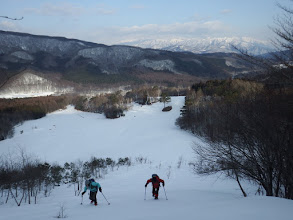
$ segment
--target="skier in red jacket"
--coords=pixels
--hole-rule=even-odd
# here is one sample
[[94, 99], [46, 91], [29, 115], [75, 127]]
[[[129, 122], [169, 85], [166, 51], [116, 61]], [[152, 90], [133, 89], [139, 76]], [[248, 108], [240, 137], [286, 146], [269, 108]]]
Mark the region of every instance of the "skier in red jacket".
[[154, 198], [155, 196], [155, 199], [158, 199], [158, 197], [160, 184], [161, 182], [164, 188], [165, 184], [164, 180], [160, 179], [158, 175], [157, 174], [153, 174], [151, 179], [147, 180], [147, 181], [145, 185], [146, 188], [147, 186], [151, 181], [152, 183], [153, 188], [152, 193]]

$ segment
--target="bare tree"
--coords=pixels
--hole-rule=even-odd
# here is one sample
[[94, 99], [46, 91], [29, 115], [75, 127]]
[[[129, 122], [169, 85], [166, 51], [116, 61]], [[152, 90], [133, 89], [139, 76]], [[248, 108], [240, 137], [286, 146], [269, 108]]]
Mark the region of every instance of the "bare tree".
[[274, 32], [276, 36], [273, 42], [278, 52], [279, 53], [274, 54], [275, 59], [276, 59], [283, 65], [285, 65], [285, 68], [281, 68], [281, 69], [282, 70], [277, 72], [283, 76], [285, 80], [289, 80], [292, 84], [293, 80], [293, 76], [292, 72], [293, 68], [292, 62], [293, 56], [293, 8], [292, 6], [293, 2], [292, 0], [288, 0], [290, 6], [286, 6], [280, 3], [277, 3], [277, 7], [281, 9], [283, 13], [275, 18], [274, 21], [274, 26], [270, 27], [273, 32]]
[[[265, 89], [262, 91], [242, 97], [233, 98], [233, 92], [227, 97], [216, 98], [212, 101], [207, 101], [192, 112], [190, 120], [197, 126], [190, 126], [192, 132], [206, 139], [207, 144], [203, 145], [195, 145], [194, 150], [197, 155], [199, 160], [194, 165], [195, 171], [200, 174], [210, 174], [218, 172], [224, 172], [227, 176], [236, 180], [244, 196], [246, 195], [240, 183], [241, 178], [250, 180], [256, 183], [265, 191], [267, 196], [275, 196], [293, 199], [292, 177], [293, 167], [292, 161], [293, 153], [292, 149], [293, 127], [293, 103], [289, 100], [293, 100], [293, 90]], [[214, 90], [221, 90], [219, 87]]]
[[161, 102], [165, 103], [164, 104], [164, 108], [165, 108], [165, 104], [170, 102], [171, 101], [171, 97], [165, 92], [164, 91], [161, 95]]

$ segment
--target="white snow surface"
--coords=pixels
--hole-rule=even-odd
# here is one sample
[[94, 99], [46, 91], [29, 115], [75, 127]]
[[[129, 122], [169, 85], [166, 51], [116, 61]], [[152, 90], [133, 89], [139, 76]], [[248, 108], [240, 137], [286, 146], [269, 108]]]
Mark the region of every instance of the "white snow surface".
[[[12, 154], [20, 148], [28, 153], [32, 153], [42, 160], [52, 163], [56, 162], [62, 165], [66, 162], [73, 162], [79, 159], [84, 161], [89, 160], [91, 156], [116, 159], [120, 157], [131, 157], [133, 161], [140, 156], [149, 158], [147, 162], [142, 164], [133, 164], [129, 167], [121, 167], [110, 172], [102, 179], [97, 180], [103, 188], [103, 192], [110, 204], [109, 206], [102, 195], [98, 193], [98, 207], [91, 205], [85, 195], [81, 206], [81, 197], [75, 196], [73, 186], [63, 185], [55, 188], [50, 196], [39, 198], [38, 205], [23, 203], [19, 208], [12, 199], [6, 204], [4, 198], [0, 197], [0, 220], [35, 220], [54, 219], [60, 210], [60, 206], [64, 206], [67, 219], [72, 219], [139, 220], [159, 219], [174, 220], [182, 219], [215, 220], [259, 220], [292, 219], [292, 213], [293, 201], [284, 199], [255, 195], [256, 187], [246, 182], [243, 186], [248, 194], [247, 198], [243, 197], [235, 181], [226, 179], [222, 176], [201, 177], [192, 173], [188, 163], [195, 160], [192, 150], [193, 143], [201, 141], [191, 134], [175, 126], [175, 120], [180, 116], [180, 109], [184, 103], [184, 97], [172, 97], [172, 112], [162, 112], [163, 104], [157, 103], [150, 106], [142, 106], [134, 104], [124, 117], [118, 119], [110, 120], [99, 114], [80, 112], [70, 106], [65, 110], [56, 111], [39, 120], [28, 121], [16, 127], [14, 137], [0, 142], [0, 152], [2, 156]], [[145, 200], [145, 182], [156, 172], [166, 183], [165, 189], [161, 186], [159, 200], [154, 200], [151, 195], [151, 184], [147, 187]], [[182, 166], [178, 169], [177, 164], [181, 156], [183, 160]]]

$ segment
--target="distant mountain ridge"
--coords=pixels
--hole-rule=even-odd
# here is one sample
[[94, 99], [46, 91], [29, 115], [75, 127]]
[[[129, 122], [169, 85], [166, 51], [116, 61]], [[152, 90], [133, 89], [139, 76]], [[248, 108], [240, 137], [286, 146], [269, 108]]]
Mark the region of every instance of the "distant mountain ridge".
[[[199, 80], [227, 78], [248, 71], [246, 64], [234, 54], [221, 54], [201, 55], [188, 52], [173, 52], [164, 50], [150, 49], [145, 49], [132, 46], [118, 45], [110, 46], [73, 39], [69, 39], [62, 37], [57, 37], [41, 36], [22, 33], [0, 31], [0, 94], [4, 88], [6, 92], [19, 91], [19, 88], [13, 91], [12, 85], [17, 85], [18, 88], [22, 85], [18, 83], [12, 83], [19, 77], [13, 77], [21, 74], [25, 71], [30, 74], [33, 73], [34, 77], [21, 77], [20, 82], [26, 82], [26, 79], [34, 79], [34, 82], [28, 83], [23, 91], [29, 92], [28, 84], [37, 89], [36, 83], [42, 81], [51, 89], [45, 91], [77, 91], [73, 88], [77, 85], [81, 91], [81, 87], [89, 88], [89, 85], [123, 86], [146, 83], [166, 85], [185, 85]], [[57, 87], [65, 85], [66, 89]], [[44, 77], [43, 81], [37, 77]]]
[[121, 44], [125, 45], [136, 46], [144, 48], [160, 49], [179, 52], [182, 51], [188, 51], [199, 54], [206, 53], [216, 53], [220, 52], [225, 53], [229, 53], [238, 52], [232, 47], [234, 46], [246, 50], [250, 53], [256, 55], [264, 54], [275, 50], [270, 43], [266, 41], [257, 40], [252, 38], [244, 37], [235, 37], [213, 38], [209, 37], [207, 38], [182, 38], [160, 39], [152, 39], [136, 40], [122, 41]]

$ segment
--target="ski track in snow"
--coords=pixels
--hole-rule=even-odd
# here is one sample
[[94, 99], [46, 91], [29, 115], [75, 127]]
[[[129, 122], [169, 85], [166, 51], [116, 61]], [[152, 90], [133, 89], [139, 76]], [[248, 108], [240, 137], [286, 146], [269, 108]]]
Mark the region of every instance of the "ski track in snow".
[[[60, 206], [64, 205], [67, 219], [107, 219], [146, 220], [152, 218], [174, 220], [182, 219], [215, 220], [235, 220], [259, 219], [273, 220], [277, 219], [286, 220], [292, 218], [293, 201], [289, 200], [254, 195], [256, 187], [244, 182], [243, 185], [249, 195], [244, 199], [235, 181], [228, 180], [221, 176], [200, 177], [193, 174], [191, 168], [188, 163], [195, 159], [191, 148], [194, 142], [201, 142], [192, 135], [175, 127], [175, 120], [180, 116], [180, 109], [184, 103], [184, 97], [172, 97], [172, 112], [162, 112], [163, 104], [157, 103], [150, 106], [142, 106], [135, 104], [132, 109], [127, 112], [125, 117], [113, 120], [107, 119], [102, 115], [77, 111], [71, 105], [65, 110], [56, 111], [39, 120], [28, 121], [15, 127], [15, 137], [0, 142], [0, 153], [5, 156], [21, 149], [51, 163], [57, 162], [61, 164], [78, 160], [89, 160], [91, 156], [116, 158], [123, 157], [131, 157], [133, 161], [140, 156], [149, 158], [147, 163], [119, 167], [105, 175], [104, 179], [97, 180], [101, 185], [105, 196], [111, 204], [109, 206], [102, 195], [98, 193], [98, 207], [90, 204], [86, 193], [81, 206], [81, 197], [75, 196], [73, 186], [63, 185], [54, 189], [49, 197], [40, 197], [37, 204], [28, 205], [24, 203], [18, 208], [11, 198], [8, 204], [4, 204], [5, 198], [0, 198], [0, 219], [25, 220], [54, 219], [60, 210]], [[157, 173], [166, 183], [165, 187], [168, 199], [167, 201], [162, 186], [158, 202], [151, 197], [151, 184], [147, 186], [146, 200], [144, 200], [145, 190], [144, 183], [151, 177], [152, 173]], [[177, 164], [180, 157], [184, 158], [182, 165], [179, 169]]]

